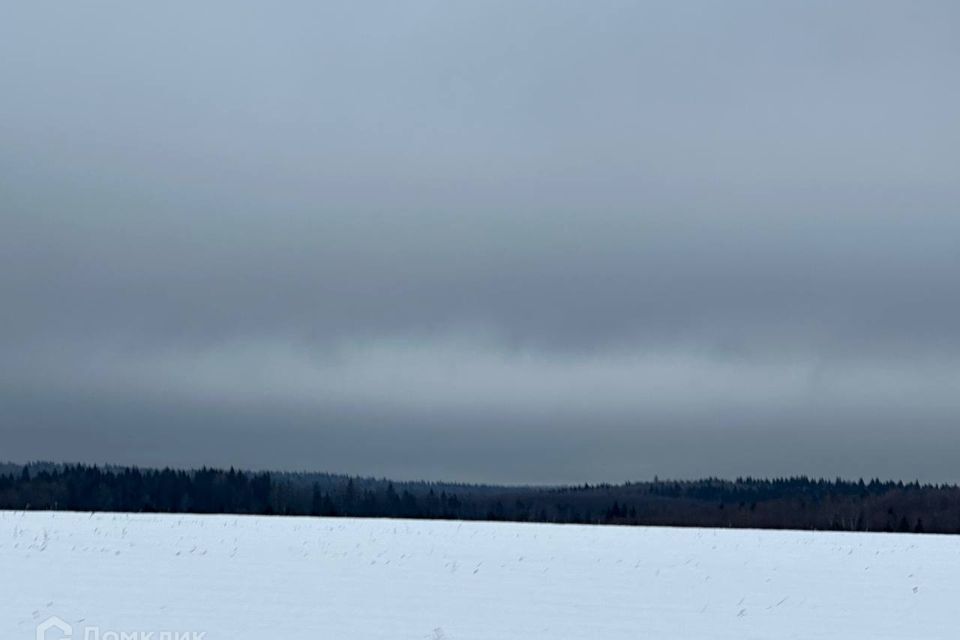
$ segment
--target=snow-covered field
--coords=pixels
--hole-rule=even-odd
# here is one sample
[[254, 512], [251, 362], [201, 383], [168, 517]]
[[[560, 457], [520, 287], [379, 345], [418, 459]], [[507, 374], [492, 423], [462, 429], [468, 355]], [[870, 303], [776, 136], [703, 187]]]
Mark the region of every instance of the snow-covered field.
[[[205, 640], [266, 639], [441, 639], [681, 638], [922, 639], [957, 637], [960, 605], [960, 537], [904, 535], [572, 526], [497, 523], [261, 517], [0, 512], [0, 640], [34, 639], [37, 625], [55, 615], [71, 626], [72, 638], [161, 637], [161, 633], [204, 633]], [[69, 636], [52, 627], [47, 640]]]

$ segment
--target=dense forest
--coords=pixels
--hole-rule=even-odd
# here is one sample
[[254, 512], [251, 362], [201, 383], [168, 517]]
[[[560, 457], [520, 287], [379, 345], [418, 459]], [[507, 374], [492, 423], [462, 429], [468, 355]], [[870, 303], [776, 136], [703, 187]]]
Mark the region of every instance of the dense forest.
[[164, 470], [39, 463], [24, 466], [0, 464], [0, 509], [41, 510], [217, 513], [242, 514], [419, 518], [633, 525], [654, 525], [945, 533], [960, 533], [960, 486], [895, 482], [827, 480], [807, 478], [663, 481], [561, 487], [509, 487], [418, 482], [402, 482], [327, 474], [239, 471], [234, 469]]

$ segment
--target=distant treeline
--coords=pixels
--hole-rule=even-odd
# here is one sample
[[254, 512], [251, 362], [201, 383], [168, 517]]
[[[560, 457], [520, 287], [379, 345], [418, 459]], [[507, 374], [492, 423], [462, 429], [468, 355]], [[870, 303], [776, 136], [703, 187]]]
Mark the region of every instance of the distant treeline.
[[0, 509], [336, 516], [522, 521], [532, 522], [905, 532], [960, 533], [960, 487], [897, 482], [828, 480], [807, 478], [665, 481], [573, 486], [560, 488], [488, 486], [418, 482], [402, 482], [327, 474], [247, 472], [232, 469], [164, 470], [41, 463], [24, 466], [0, 465]]

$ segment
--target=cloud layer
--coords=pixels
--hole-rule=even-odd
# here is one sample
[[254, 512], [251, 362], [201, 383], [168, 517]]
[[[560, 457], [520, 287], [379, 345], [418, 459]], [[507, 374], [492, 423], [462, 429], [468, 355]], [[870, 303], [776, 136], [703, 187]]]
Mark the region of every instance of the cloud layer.
[[810, 3], [789, 7], [747, 2], [716, 6], [610, 2], [419, 4], [295, 3], [281, 11], [246, 3], [167, 4], [145, 11], [120, 4], [9, 7], [0, 23], [0, 232], [0, 456], [172, 464], [232, 464], [473, 480], [559, 483], [666, 476], [810, 473], [960, 480], [948, 453], [957, 441], [960, 395], [960, 210], [959, 12], [953, 3]]

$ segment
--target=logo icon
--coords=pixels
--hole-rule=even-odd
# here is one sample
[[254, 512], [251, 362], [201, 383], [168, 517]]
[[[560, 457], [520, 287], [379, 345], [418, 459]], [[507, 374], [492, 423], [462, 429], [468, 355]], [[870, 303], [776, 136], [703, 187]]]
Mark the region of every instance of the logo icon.
[[[36, 629], [36, 640], [69, 640], [72, 636], [73, 629], [68, 623], [56, 616], [52, 616], [38, 625]], [[52, 630], [56, 630], [60, 633], [52, 632], [47, 634]]]

